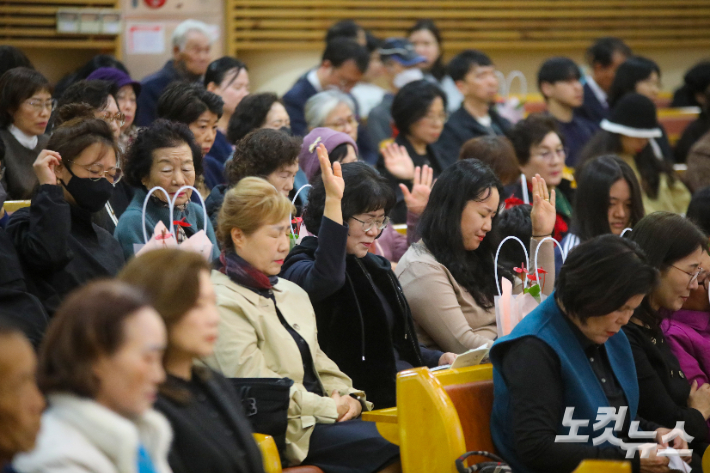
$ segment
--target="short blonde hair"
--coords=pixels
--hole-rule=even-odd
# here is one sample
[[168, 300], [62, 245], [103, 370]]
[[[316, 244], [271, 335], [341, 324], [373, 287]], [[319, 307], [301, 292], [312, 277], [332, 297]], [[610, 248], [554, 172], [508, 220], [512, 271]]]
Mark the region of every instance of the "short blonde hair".
[[217, 234], [222, 249], [232, 248], [231, 230], [238, 227], [244, 234], [251, 235], [263, 225], [276, 223], [288, 217], [295, 212], [295, 208], [288, 198], [279, 192], [274, 186], [264, 179], [255, 177], [247, 177], [240, 180], [238, 184], [226, 193], [223, 204], [218, 215]]

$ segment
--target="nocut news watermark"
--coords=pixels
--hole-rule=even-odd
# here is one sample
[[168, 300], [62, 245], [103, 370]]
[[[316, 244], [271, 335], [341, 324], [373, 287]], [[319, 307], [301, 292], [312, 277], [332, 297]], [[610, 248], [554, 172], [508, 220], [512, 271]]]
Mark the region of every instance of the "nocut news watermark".
[[[633, 458], [636, 452], [640, 452], [640, 458], [648, 458], [651, 452], [659, 446], [656, 442], [657, 433], [653, 431], [645, 431], [639, 430], [639, 421], [631, 421], [628, 435], [629, 439], [647, 440], [643, 442], [625, 442], [615, 436], [614, 432], [619, 432], [623, 426], [628, 407], [624, 406], [619, 408], [618, 412], [612, 407], [602, 407], [598, 408], [596, 420], [592, 427], [594, 432], [601, 431], [599, 435], [591, 440], [594, 446], [602, 445], [607, 442], [626, 451], [626, 458]], [[567, 407], [563, 417], [562, 426], [570, 428], [568, 435], [556, 435], [555, 442], [566, 443], [587, 443], [591, 435], [582, 435], [578, 433], [580, 428], [588, 427], [590, 420], [586, 419], [573, 419], [574, 407]], [[679, 437], [689, 443], [694, 439], [684, 431], [684, 422], [679, 421], [670, 432], [662, 436], [662, 442], [666, 444]], [[664, 448], [657, 451], [656, 456], [677, 456], [686, 457], [692, 455], [692, 449], [682, 449]], [[614, 421], [613, 427], [609, 425]]]

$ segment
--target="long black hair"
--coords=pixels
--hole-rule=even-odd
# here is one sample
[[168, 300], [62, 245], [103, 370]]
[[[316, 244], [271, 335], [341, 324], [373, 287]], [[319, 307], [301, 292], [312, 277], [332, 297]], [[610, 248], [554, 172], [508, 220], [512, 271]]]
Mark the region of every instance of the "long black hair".
[[618, 67], [613, 81], [609, 91], [608, 100], [609, 107], [613, 108], [619, 100], [627, 93], [635, 92], [637, 83], [649, 79], [652, 73], [656, 72], [660, 80], [661, 72], [659, 66], [653, 60], [639, 56], [634, 56], [629, 58]]
[[425, 30], [430, 32], [434, 37], [438, 45], [440, 54], [436, 60], [432, 65], [429, 72], [437, 81], [441, 81], [447, 73], [446, 67], [443, 61], [443, 46], [441, 32], [432, 19], [421, 19], [414, 24], [407, 32], [408, 39], [414, 32]]
[[[461, 228], [461, 217], [464, 209], [469, 201], [481, 201], [487, 198], [495, 188], [501, 197], [503, 193], [502, 184], [490, 168], [478, 160], [472, 159], [457, 162], [445, 170], [439, 177], [433, 188], [427, 205], [420, 219], [419, 226], [424, 244], [436, 259], [448, 269], [458, 283], [470, 293], [478, 305], [487, 309], [493, 307], [494, 297], [497, 293], [494, 271], [494, 256], [498, 241], [491, 231], [476, 250], [471, 251], [465, 250]], [[497, 213], [493, 220], [493, 228], [496, 229]]]
[[[649, 198], [654, 199], [658, 196], [661, 174], [666, 174], [669, 187], [676, 183], [676, 176], [670, 164], [666, 160], [656, 158], [650, 143], [645, 148], [633, 157], [636, 166], [641, 177], [640, 183], [643, 190]], [[621, 135], [604, 130], [599, 130], [581, 151], [577, 171], [581, 169], [587, 161], [601, 155], [616, 154], [623, 154], [623, 149], [621, 141]]]
[[[645, 217], [628, 234], [630, 239], [638, 244], [646, 255], [648, 262], [658, 270], [663, 271], [668, 269], [677, 261], [691, 254], [699, 248], [707, 249], [708, 241], [704, 233], [691, 220], [670, 212], [656, 212]], [[658, 314], [652, 310], [647, 296], [633, 315], [641, 321], [658, 331], [660, 319]]]
[[574, 201], [574, 210], [572, 216], [572, 231], [582, 242], [600, 235], [611, 233], [611, 229], [608, 221], [608, 208], [610, 201], [610, 189], [619, 179], [624, 179], [629, 186], [631, 197], [631, 202], [629, 226], [632, 227], [644, 217], [644, 209], [639, 184], [631, 167], [616, 155], [603, 155], [588, 161], [582, 168], [577, 176], [577, 188]]

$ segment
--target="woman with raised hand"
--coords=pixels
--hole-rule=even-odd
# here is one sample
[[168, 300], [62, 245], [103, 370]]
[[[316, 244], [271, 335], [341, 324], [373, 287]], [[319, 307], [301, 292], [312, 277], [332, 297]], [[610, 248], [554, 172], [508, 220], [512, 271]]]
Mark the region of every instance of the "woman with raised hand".
[[207, 364], [227, 377], [256, 378], [290, 378], [294, 383], [290, 391], [287, 429], [285, 435], [285, 457], [291, 465], [313, 465], [332, 473], [361, 472], [376, 472], [397, 463], [398, 448], [381, 437], [374, 423], [364, 422], [357, 419], [363, 409], [371, 409], [371, 404], [366, 402], [364, 392], [354, 388], [350, 378], [321, 350], [314, 311], [306, 293], [298, 286], [278, 276], [289, 249], [290, 215], [293, 211], [292, 202], [262, 178], [247, 177], [227, 192], [219, 217], [219, 236], [224, 251], [220, 259], [220, 270], [211, 272], [220, 315], [219, 336], [214, 354], [206, 359]]
[[315, 309], [318, 324], [319, 340], [324, 351], [352, 379], [354, 384], [365, 391], [378, 408], [395, 406], [396, 372], [416, 366], [436, 366], [452, 362], [455, 355], [420, 347], [415, 334], [409, 305], [402, 295], [400, 286], [387, 260], [371, 252], [377, 238], [389, 223], [388, 214], [394, 204], [394, 195], [387, 181], [366, 163], [330, 163], [325, 147], [321, 145], [318, 150], [322, 178], [313, 180], [308, 204], [304, 212], [304, 222], [313, 236], [307, 236], [288, 254], [281, 275], [302, 287], [308, 294]]
[[102, 209], [113, 193], [114, 187], [123, 177], [117, 160], [118, 150], [111, 128], [104, 120], [93, 118], [77, 118], [64, 123], [55, 130], [45, 149], [39, 155], [33, 165], [39, 184], [30, 207], [18, 210], [11, 217], [6, 230], [11, 237], [21, 261], [29, 286], [42, 303], [50, 316], [56, 311], [63, 298], [71, 291], [94, 279], [115, 276], [125, 262], [120, 245], [110, 233], [92, 222], [92, 214]]
[[42, 416], [42, 426], [34, 451], [16, 457], [13, 467], [20, 473], [118, 473], [129, 472], [171, 473], [167, 458], [172, 438], [171, 428], [164, 416], [152, 409], [160, 384], [166, 377], [161, 363], [166, 343], [165, 327], [159, 315], [140, 291], [123, 283], [115, 281], [101, 281], [89, 284], [70, 295], [56, 314], [40, 349], [38, 372], [38, 385], [47, 398], [49, 407]]
[[[443, 172], [433, 187], [429, 201], [420, 221], [422, 240], [411, 246], [399, 262], [396, 272], [405, 296], [410, 304], [418, 335], [422, 343], [429, 348], [461, 353], [485, 344], [490, 346], [497, 335], [494, 298], [497, 294], [494, 266], [495, 253], [503, 235], [497, 235], [497, 223], [501, 200], [502, 185], [489, 167], [477, 160], [465, 160], [458, 162]], [[551, 236], [555, 221], [555, 189], [550, 194], [545, 183], [538, 175], [533, 177], [532, 238], [527, 242], [531, 259], [526, 265], [529, 269], [534, 266], [533, 257], [541, 239]], [[549, 295], [554, 287], [554, 262], [552, 242], [548, 241], [539, 250], [539, 264], [547, 272], [543, 292]], [[517, 245], [514, 241], [505, 245]]]
[[227, 380], [214, 371], [194, 363], [213, 354], [218, 334], [219, 315], [216, 304], [216, 296], [210, 277], [211, 266], [197, 253], [175, 249], [162, 249], [145, 253], [129, 262], [119, 275], [119, 279], [143, 291], [166, 324], [168, 343], [162, 360], [168, 378], [160, 385], [155, 408], [167, 417], [174, 431], [174, 440], [168, 460], [174, 473], [263, 473], [261, 456], [252, 436], [251, 427], [241, 408], [241, 400]]

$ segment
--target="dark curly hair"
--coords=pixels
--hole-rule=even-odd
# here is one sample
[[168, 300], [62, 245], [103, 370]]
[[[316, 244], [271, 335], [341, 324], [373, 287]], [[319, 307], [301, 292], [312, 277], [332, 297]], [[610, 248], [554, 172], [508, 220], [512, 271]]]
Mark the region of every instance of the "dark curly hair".
[[177, 147], [186, 144], [190, 147], [196, 175], [200, 175], [202, 170], [201, 148], [195, 141], [193, 134], [185, 124], [162, 119], [158, 119], [149, 126], [141, 129], [129, 149], [125, 157], [124, 172], [126, 182], [133, 187], [146, 188], [141, 181], [149, 175], [153, 164], [153, 153], [156, 149]]
[[527, 164], [530, 158], [531, 147], [535, 146], [541, 143], [549, 133], [554, 132], [564, 141], [562, 136], [559, 132], [555, 119], [549, 115], [541, 113], [533, 113], [525, 119], [520, 121], [511, 129], [506, 133], [512, 144], [516, 154], [519, 164], [523, 166]]
[[281, 131], [272, 129], [258, 129], [251, 132], [238, 142], [232, 158], [225, 167], [225, 174], [230, 187], [235, 185], [242, 179], [250, 176], [265, 177], [284, 166], [292, 165], [297, 162], [302, 142], [301, 138], [290, 136]]
[[204, 112], [209, 111], [215, 114], [219, 118], [222, 116], [224, 103], [221, 97], [204, 89], [201, 85], [179, 82], [175, 82], [167, 87], [160, 97], [157, 104], [157, 117], [166, 119], [188, 125], [196, 121]]
[[85, 103], [98, 110], [102, 109], [106, 107], [110, 96], [115, 96], [117, 92], [117, 87], [113, 82], [102, 80], [81, 80], [68, 87], [58, 100], [57, 107], [61, 107], [64, 105], [74, 103]]
[[36, 93], [43, 91], [51, 92], [49, 83], [43, 75], [35, 70], [24, 67], [18, 67], [5, 72], [0, 79], [0, 127], [4, 128], [12, 124], [12, 116], [24, 101], [30, 98]]
[[[342, 171], [345, 187], [341, 205], [344, 223], [354, 215], [375, 211], [383, 208], [387, 216], [396, 203], [396, 196], [387, 180], [370, 166], [362, 162], [354, 162], [342, 165]], [[304, 211], [303, 221], [310, 232], [317, 236], [319, 230], [324, 211], [326, 194], [321, 174], [316, 174], [311, 179], [308, 203]]]
[[237, 106], [229, 121], [227, 133], [227, 138], [230, 143], [235, 144], [243, 138], [250, 132], [263, 126], [266, 120], [268, 113], [275, 102], [281, 102], [275, 93], [268, 92], [249, 95], [243, 98]]
[[[476, 250], [469, 251], [465, 249], [461, 228], [461, 217], [464, 209], [470, 201], [480, 201], [488, 197], [493, 189], [497, 189], [499, 196], [503, 196], [503, 187], [494, 173], [487, 165], [475, 159], [459, 161], [444, 170], [433, 187], [429, 201], [420, 219], [419, 226], [424, 244], [438, 262], [445, 266], [459, 284], [471, 294], [478, 305], [487, 309], [492, 308], [497, 290], [494, 276], [494, 257], [498, 242], [495, 232], [489, 233]], [[493, 217], [492, 229], [497, 230], [498, 214]]]
[[437, 85], [425, 80], [419, 80], [407, 84], [398, 91], [393, 100], [391, 108], [391, 113], [393, 121], [399, 132], [406, 136], [409, 135], [411, 126], [419, 120], [426, 116], [431, 105], [437, 97], [441, 98], [444, 110], [446, 110], [447, 104], [447, 99], [445, 94]]

